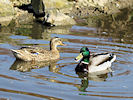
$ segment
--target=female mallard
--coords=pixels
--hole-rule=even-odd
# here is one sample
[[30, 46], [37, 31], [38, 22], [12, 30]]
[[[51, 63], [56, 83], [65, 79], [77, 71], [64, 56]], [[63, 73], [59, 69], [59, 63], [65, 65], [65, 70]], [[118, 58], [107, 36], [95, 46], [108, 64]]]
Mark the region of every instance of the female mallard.
[[75, 69], [77, 73], [78, 72], [90, 72], [88, 73], [102, 71], [109, 69], [111, 67], [111, 63], [115, 61], [116, 57], [117, 56], [111, 53], [106, 53], [94, 54], [90, 55], [90, 52], [88, 48], [86, 47], [82, 47], [80, 51], [79, 57], [78, 55], [75, 59], [77, 61], [81, 60], [80, 61], [80, 62]]
[[50, 50], [46, 50], [42, 48], [36, 47], [22, 47], [21, 49], [17, 50], [11, 50], [16, 58], [24, 61], [44, 61], [55, 60], [59, 58], [60, 56], [58, 49], [57, 51], [57, 46], [60, 45], [64, 45], [62, 46], [66, 45], [61, 41], [61, 39], [57, 37], [55, 37], [51, 39], [50, 44]]

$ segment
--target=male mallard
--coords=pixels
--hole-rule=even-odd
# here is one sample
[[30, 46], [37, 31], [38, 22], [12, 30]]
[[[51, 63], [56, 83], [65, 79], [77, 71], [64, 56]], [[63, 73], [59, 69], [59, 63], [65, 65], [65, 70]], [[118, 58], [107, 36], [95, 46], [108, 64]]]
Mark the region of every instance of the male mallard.
[[50, 44], [50, 50], [46, 50], [42, 48], [36, 47], [23, 47], [18, 50], [11, 50], [16, 58], [24, 61], [44, 61], [55, 60], [59, 58], [60, 56], [58, 49], [57, 51], [57, 46], [60, 45], [64, 45], [62, 46], [66, 45], [61, 41], [61, 39], [57, 37], [55, 37], [51, 39]]
[[80, 61], [80, 62], [75, 69], [77, 72], [90, 72], [88, 73], [102, 71], [109, 69], [110, 69], [111, 65], [111, 63], [115, 61], [116, 57], [117, 56], [111, 53], [106, 53], [94, 54], [90, 55], [90, 52], [88, 48], [86, 47], [82, 47], [80, 51], [79, 57], [78, 55], [75, 59], [76, 61]]

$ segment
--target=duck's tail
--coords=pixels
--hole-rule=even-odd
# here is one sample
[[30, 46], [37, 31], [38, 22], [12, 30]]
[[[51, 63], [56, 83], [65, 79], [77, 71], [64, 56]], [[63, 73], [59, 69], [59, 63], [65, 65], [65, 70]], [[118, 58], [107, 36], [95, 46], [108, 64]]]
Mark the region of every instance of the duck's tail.
[[18, 50], [11, 49], [11, 50], [13, 54], [16, 58], [20, 58], [21, 54], [22, 53]]
[[12, 53], [15, 54], [19, 54], [19, 51], [17, 50], [11, 49]]
[[115, 61], [116, 59], [116, 55], [112, 53], [110, 55], [111, 60], [110, 61], [111, 63]]

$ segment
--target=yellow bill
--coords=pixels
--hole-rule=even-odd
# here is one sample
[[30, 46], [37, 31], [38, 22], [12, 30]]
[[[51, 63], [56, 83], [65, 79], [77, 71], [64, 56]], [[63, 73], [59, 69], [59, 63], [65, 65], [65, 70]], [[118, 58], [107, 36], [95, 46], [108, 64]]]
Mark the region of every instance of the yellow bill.
[[63, 46], [68, 46], [62, 42], [60, 42], [60, 45]]
[[80, 61], [83, 57], [82, 53], [80, 53], [75, 59], [76, 62]]

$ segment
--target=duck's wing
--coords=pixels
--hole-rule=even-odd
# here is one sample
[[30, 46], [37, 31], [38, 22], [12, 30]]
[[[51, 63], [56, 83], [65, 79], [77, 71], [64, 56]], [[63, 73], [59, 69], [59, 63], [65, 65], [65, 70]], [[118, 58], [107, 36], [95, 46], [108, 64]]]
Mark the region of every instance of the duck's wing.
[[24, 48], [20, 48], [32, 54], [46, 54], [50, 51], [43, 48], [39, 47], [28, 47]]
[[21, 54], [29, 54], [27, 55], [33, 54], [37, 55], [40, 54], [46, 54], [50, 51], [43, 49], [45, 48], [35, 47], [22, 47], [18, 50], [10, 50], [14, 53]]
[[102, 53], [98, 54], [95, 54], [91, 55], [90, 60], [90, 64], [93, 65], [97, 66], [102, 64], [108, 61], [113, 62], [116, 58], [116, 56], [114, 54], [110, 53]]

